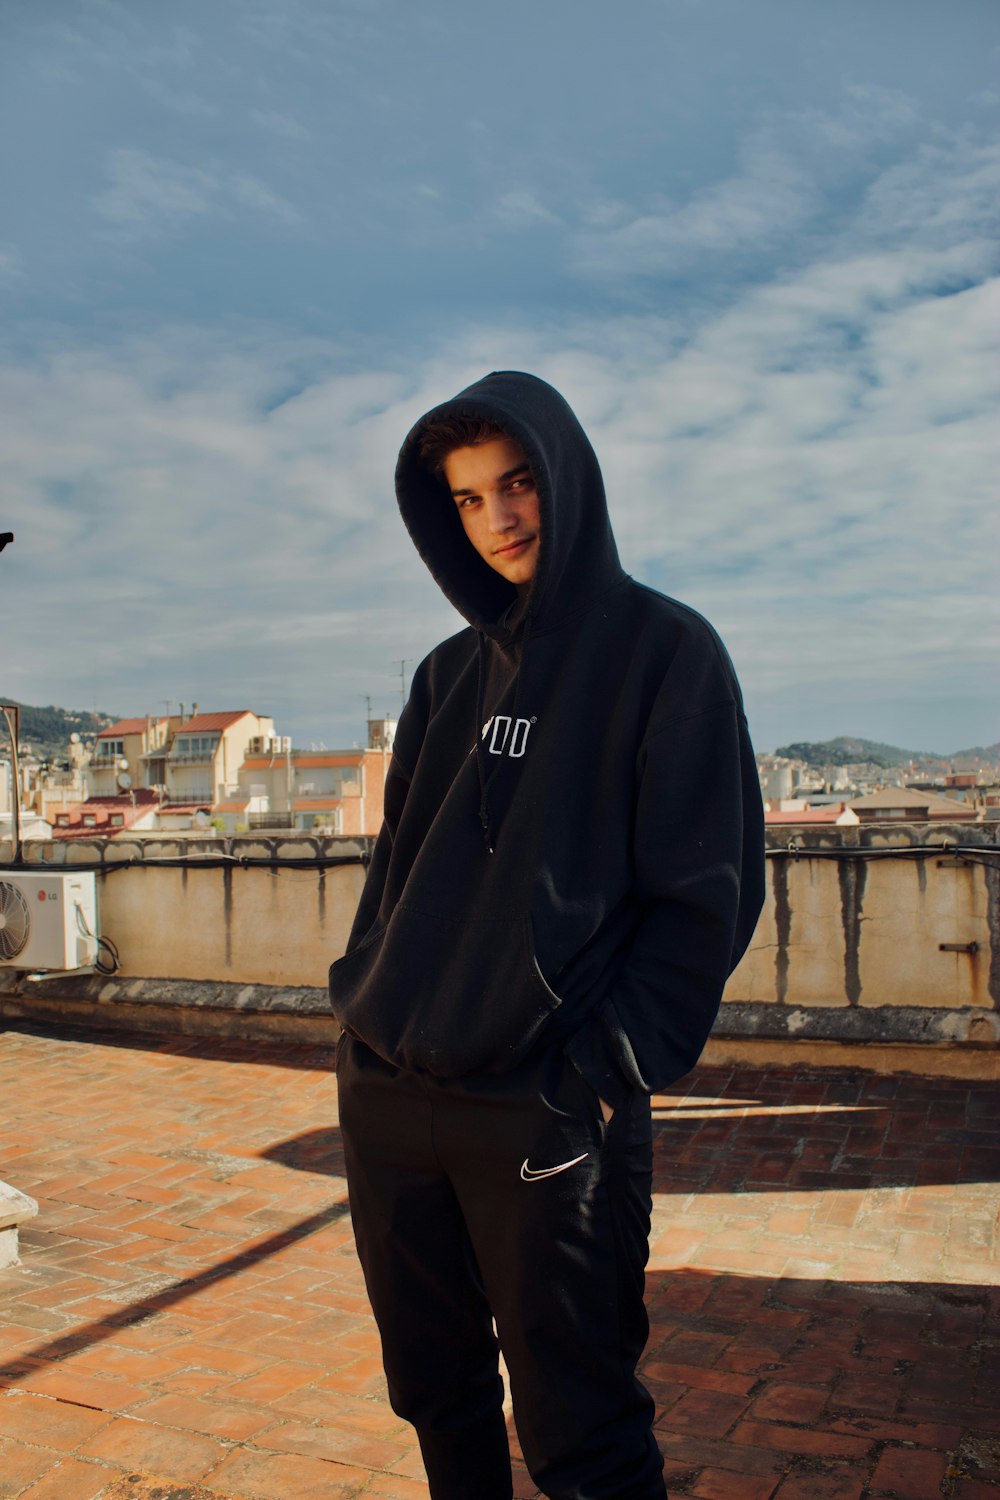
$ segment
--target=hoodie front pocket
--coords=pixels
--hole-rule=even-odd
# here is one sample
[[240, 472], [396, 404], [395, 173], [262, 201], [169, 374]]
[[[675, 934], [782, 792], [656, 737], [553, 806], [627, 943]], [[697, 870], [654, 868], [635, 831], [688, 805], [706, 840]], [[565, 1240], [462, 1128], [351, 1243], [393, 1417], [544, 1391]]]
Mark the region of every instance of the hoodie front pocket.
[[334, 1013], [341, 1025], [394, 1065], [446, 1077], [507, 1071], [525, 1054], [561, 1000], [546, 984], [535, 964], [529, 918], [455, 922], [400, 902], [387, 923], [330, 968], [330, 990]]

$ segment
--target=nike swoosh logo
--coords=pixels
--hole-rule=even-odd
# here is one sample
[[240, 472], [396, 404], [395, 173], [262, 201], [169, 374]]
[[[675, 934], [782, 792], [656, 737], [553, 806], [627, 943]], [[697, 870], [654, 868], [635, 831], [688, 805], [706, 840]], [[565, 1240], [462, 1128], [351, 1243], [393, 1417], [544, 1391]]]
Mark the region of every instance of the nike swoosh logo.
[[574, 1166], [589, 1156], [589, 1151], [571, 1160], [552, 1167], [540, 1169], [530, 1169], [527, 1157], [521, 1166], [520, 1173], [521, 1179], [525, 1181], [531, 1181], [553, 1176]]

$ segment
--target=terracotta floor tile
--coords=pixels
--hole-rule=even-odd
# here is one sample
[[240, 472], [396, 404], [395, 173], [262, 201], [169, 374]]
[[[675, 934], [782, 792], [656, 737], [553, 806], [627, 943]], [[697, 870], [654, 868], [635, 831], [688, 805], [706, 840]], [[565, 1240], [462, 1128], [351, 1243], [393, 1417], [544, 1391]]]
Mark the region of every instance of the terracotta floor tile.
[[93, 1500], [103, 1495], [113, 1478], [113, 1471], [93, 1463], [87, 1463], [71, 1457], [62, 1459], [36, 1482], [21, 1494], [20, 1500]]
[[171, 1394], [158, 1397], [138, 1408], [134, 1414], [140, 1420], [164, 1426], [188, 1429], [227, 1441], [240, 1442], [255, 1437], [264, 1429], [274, 1425], [274, 1418], [268, 1413], [257, 1411], [250, 1407], [182, 1394]]
[[824, 1388], [813, 1388], [799, 1384], [790, 1385], [779, 1382], [769, 1382], [753, 1403], [752, 1413], [754, 1420], [774, 1420], [787, 1423], [808, 1425], [819, 1417], [825, 1408], [829, 1397], [829, 1391]]
[[860, 1500], [868, 1494], [866, 1470], [849, 1465], [831, 1464], [819, 1469], [812, 1467], [802, 1467], [787, 1478], [777, 1491], [777, 1500]]
[[887, 1448], [880, 1456], [871, 1480], [870, 1491], [872, 1495], [888, 1494], [897, 1495], [938, 1495], [947, 1464], [946, 1455], [934, 1452]]
[[662, 1424], [663, 1429], [675, 1432], [688, 1432], [702, 1436], [721, 1437], [728, 1433], [749, 1405], [747, 1398], [716, 1390], [695, 1389], [688, 1392], [671, 1409]]
[[755, 1477], [707, 1467], [687, 1491], [690, 1496], [703, 1500], [770, 1500], [775, 1493], [778, 1481], [770, 1477]]
[[254, 1446], [262, 1449], [288, 1452], [376, 1469], [389, 1469], [398, 1464], [408, 1451], [400, 1445], [332, 1425], [320, 1426], [301, 1423], [287, 1423], [277, 1426], [272, 1426], [256, 1438]]
[[251, 1376], [234, 1382], [225, 1389], [235, 1399], [261, 1404], [267, 1404], [287, 1395], [291, 1392], [326, 1376], [328, 1367], [320, 1366], [279, 1362]]
[[120, 1417], [79, 1448], [78, 1457], [88, 1456], [126, 1467], [151, 1470], [164, 1475], [175, 1481], [198, 1481], [225, 1456], [225, 1449], [221, 1444], [207, 1437], [187, 1431], [181, 1431], [128, 1417]]
[[[329, 1051], [282, 1044], [142, 1039], [25, 1028], [0, 1033], [0, 1147], [18, 1168], [11, 1178], [43, 1201], [43, 1220], [23, 1236], [27, 1271], [0, 1278], [0, 1410], [33, 1412], [48, 1389], [53, 1410], [77, 1413], [46, 1462], [100, 1464], [67, 1451], [79, 1421], [83, 1447], [104, 1442], [126, 1454], [103, 1462], [155, 1472], [199, 1456], [218, 1470], [249, 1465], [261, 1485], [217, 1490], [300, 1500], [284, 1483], [293, 1470], [305, 1493], [427, 1497], [414, 1435], [388, 1408], [374, 1329], [342, 1199]], [[747, 1068], [699, 1069], [656, 1103], [653, 1253], [646, 1287], [652, 1332], [645, 1362], [677, 1496], [750, 1500], [777, 1487], [776, 1500], [857, 1500], [868, 1463], [901, 1496], [915, 1458], [953, 1454], [964, 1434], [987, 1446], [1000, 1438], [995, 1398], [1000, 1361], [990, 1362], [1000, 1298], [993, 1290], [1000, 1108], [994, 1087], [947, 1080]], [[955, 1500], [982, 1500], [994, 1477], [986, 1470], [951, 1480]], [[39, 1081], [28, 1113], [14, 1081], [28, 1069]], [[529, 1476], [516, 1466], [518, 1500], [535, 1495]], [[5, 1440], [27, 1450], [39, 1445], [17, 1427]], [[146, 1100], [140, 1126], [129, 1101]]]
[[381, 1360], [374, 1357], [362, 1357], [331, 1374], [318, 1383], [321, 1388], [351, 1394], [369, 1394], [377, 1392], [384, 1386], [384, 1378]]
[[818, 1455], [831, 1458], [864, 1458], [872, 1445], [863, 1439], [835, 1433], [817, 1432], [777, 1424], [743, 1421], [733, 1434], [733, 1442], [791, 1455]]
[[39, 1478], [54, 1463], [53, 1453], [22, 1444], [12, 1439], [0, 1437], [0, 1497], [19, 1495], [23, 1489]]
[[111, 1421], [107, 1413], [37, 1395], [12, 1392], [0, 1399], [0, 1436], [68, 1453]]
[[142, 1400], [147, 1393], [141, 1386], [114, 1379], [88, 1375], [57, 1366], [43, 1371], [24, 1383], [34, 1392], [79, 1405], [109, 1412], [119, 1412]]
[[355, 1500], [361, 1492], [372, 1493], [368, 1487], [371, 1475], [369, 1470], [293, 1454], [274, 1455], [237, 1448], [207, 1478], [208, 1485], [240, 1495], [248, 1493], [263, 1500]]

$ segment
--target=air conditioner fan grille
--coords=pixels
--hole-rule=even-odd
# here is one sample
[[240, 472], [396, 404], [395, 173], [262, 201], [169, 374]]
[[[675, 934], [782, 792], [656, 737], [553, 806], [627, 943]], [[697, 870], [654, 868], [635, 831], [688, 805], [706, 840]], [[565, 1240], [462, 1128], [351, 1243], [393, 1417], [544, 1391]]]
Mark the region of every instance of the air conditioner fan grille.
[[30, 933], [31, 922], [29, 906], [20, 890], [9, 882], [0, 880], [0, 959], [13, 959], [26, 947]]

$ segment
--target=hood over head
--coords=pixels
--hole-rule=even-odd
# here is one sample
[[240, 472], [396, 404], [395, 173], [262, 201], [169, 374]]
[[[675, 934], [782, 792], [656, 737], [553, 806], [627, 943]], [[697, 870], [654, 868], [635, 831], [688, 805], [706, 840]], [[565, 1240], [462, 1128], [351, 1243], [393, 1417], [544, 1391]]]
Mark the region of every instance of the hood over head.
[[594, 450], [569, 404], [553, 387], [529, 373], [507, 371], [491, 373], [425, 415], [414, 426], [402, 446], [396, 470], [396, 493], [402, 517], [419, 553], [448, 599], [475, 628], [493, 636], [505, 633], [503, 618], [518, 596], [516, 587], [493, 569], [477, 553], [464, 533], [457, 507], [443, 478], [429, 473], [419, 456], [419, 437], [433, 421], [460, 414], [492, 422], [520, 444], [531, 467], [539, 499], [540, 541], [538, 564], [526, 601], [533, 636], [547, 629], [621, 579], [622, 571], [609, 519], [602, 476]]

